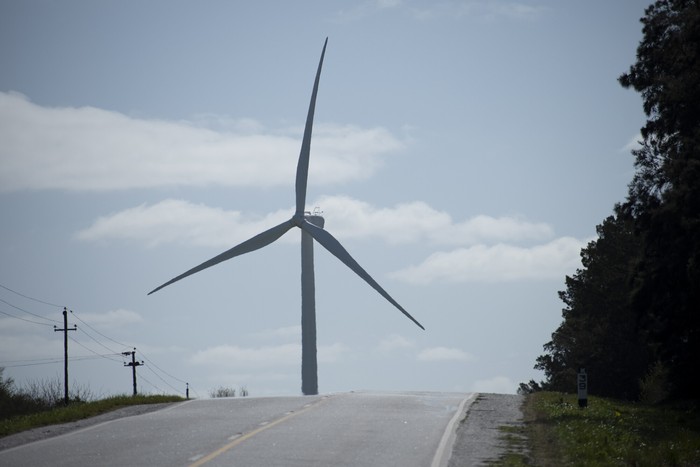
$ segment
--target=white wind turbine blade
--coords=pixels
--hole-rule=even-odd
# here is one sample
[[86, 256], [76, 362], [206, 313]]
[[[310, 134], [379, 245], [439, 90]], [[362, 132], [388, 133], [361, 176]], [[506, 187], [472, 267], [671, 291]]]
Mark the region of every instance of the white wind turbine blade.
[[188, 276], [215, 265], [221, 262], [243, 254], [248, 253], [266, 246], [279, 238], [296, 224], [290, 219], [255, 236], [220, 254], [208, 260], [178, 276], [163, 284], [148, 293], [149, 295], [163, 288]]
[[361, 267], [340, 243], [330, 233], [323, 229], [316, 226], [305, 220], [300, 226], [304, 230], [308, 233], [325, 248], [363, 279], [406, 316], [422, 329], [426, 329], [400, 305]]
[[305, 207], [309, 162], [311, 138], [316, 99], [322, 66], [328, 40], [326, 37], [322, 51], [315, 79], [310, 103], [306, 121], [297, 169], [296, 180], [296, 209], [295, 216], [303, 216]]

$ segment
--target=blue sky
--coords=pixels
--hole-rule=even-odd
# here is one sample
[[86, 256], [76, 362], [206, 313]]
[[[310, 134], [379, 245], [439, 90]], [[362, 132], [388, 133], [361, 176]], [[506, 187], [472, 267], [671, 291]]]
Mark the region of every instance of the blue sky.
[[319, 90], [311, 152], [307, 207], [322, 209], [327, 228], [397, 301], [427, 328], [420, 330], [335, 258], [316, 246], [316, 281], [320, 392], [364, 389], [515, 392], [519, 382], [543, 377], [531, 367], [562, 318], [558, 292], [580, 264], [579, 253], [617, 202], [623, 200], [633, 172], [631, 150], [644, 120], [640, 97], [615, 81], [634, 61], [646, 2], [464, 1], [433, 2], [386, 0], [359, 2], [127, 2], [51, 1], [0, 2], [0, 286], [0, 365], [18, 382], [62, 375], [62, 351], [62, 336], [52, 329], [64, 305], [72, 310], [71, 355], [85, 358], [71, 362], [71, 379], [101, 395], [131, 391], [131, 378], [118, 353], [135, 348], [148, 359], [139, 372], [144, 392], [183, 391], [186, 380], [201, 398], [217, 386], [246, 386], [252, 395], [300, 393], [300, 234], [295, 228], [270, 247], [218, 265], [147, 297], [145, 293], [177, 274], [290, 217], [294, 210], [294, 177], [305, 117], [323, 40], [329, 39]]

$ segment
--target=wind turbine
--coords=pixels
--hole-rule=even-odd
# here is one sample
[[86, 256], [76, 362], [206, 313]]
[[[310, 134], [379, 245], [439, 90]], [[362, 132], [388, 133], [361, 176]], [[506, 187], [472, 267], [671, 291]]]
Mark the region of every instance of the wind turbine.
[[302, 229], [302, 394], [307, 395], [318, 395], [316, 341], [315, 298], [313, 263], [313, 243], [314, 239], [364, 280], [407, 317], [422, 329], [426, 329], [414, 318], [379, 285], [353, 258], [340, 243], [330, 233], [323, 229], [324, 221], [320, 215], [305, 212], [305, 205], [312, 129], [317, 91], [328, 38], [325, 39], [315, 79], [304, 131], [296, 175], [296, 211], [290, 219], [251, 238], [185, 272], [154, 289], [148, 295], [184, 278], [224, 261], [269, 245], [293, 227]]

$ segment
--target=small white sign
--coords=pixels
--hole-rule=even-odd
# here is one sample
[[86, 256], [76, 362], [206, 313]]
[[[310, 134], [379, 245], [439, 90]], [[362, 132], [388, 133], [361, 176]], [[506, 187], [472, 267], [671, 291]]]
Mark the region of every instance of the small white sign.
[[583, 407], [587, 406], [587, 375], [585, 369], [581, 368], [577, 376], [577, 385], [579, 406]]

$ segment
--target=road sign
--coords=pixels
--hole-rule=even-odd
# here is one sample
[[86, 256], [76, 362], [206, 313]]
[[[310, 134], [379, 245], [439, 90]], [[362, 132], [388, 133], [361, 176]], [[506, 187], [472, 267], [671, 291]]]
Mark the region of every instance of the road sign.
[[578, 404], [580, 408], [587, 407], [587, 388], [588, 384], [586, 372], [584, 368], [580, 368], [577, 377], [578, 400]]

